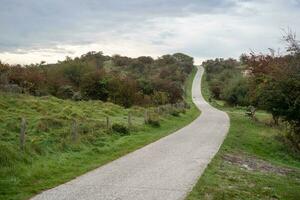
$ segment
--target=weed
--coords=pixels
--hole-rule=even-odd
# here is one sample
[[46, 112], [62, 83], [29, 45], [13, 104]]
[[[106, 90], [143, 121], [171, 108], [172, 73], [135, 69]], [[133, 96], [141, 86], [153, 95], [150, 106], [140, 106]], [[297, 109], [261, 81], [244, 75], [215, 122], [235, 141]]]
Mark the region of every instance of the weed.
[[125, 135], [129, 134], [129, 130], [125, 125], [121, 124], [113, 124], [112, 126], [112, 130], [117, 133], [121, 135]]

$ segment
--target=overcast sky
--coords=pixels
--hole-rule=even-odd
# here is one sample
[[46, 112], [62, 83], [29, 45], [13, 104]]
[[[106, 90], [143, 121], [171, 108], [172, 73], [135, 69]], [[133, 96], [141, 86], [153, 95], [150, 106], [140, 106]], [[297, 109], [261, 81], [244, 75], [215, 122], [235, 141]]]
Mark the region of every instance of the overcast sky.
[[280, 39], [283, 33], [282, 29], [290, 28], [300, 35], [300, 0], [189, 0], [0, 0], [0, 60], [7, 63], [35, 63], [43, 60], [51, 63], [64, 59], [67, 55], [73, 57], [83, 54], [89, 51], [103, 51], [106, 55], [119, 54], [136, 57], [142, 55], [149, 55], [155, 57], [165, 54], [180, 52], [186, 53], [196, 58], [197, 63], [204, 59], [219, 57], [231, 57], [238, 58], [241, 53], [251, 51], [264, 52], [269, 48], [284, 50], [284, 45]]

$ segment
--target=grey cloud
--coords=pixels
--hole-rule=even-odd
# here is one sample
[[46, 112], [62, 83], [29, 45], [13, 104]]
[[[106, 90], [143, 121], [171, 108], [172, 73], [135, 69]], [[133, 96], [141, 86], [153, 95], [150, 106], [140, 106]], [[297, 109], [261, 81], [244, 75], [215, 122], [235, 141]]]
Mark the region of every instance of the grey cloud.
[[[59, 0], [0, 0], [0, 55], [6, 52], [10, 52], [10, 63], [15, 59], [19, 61], [23, 59], [39, 59], [43, 57], [51, 57], [55, 62], [59, 53], [60, 59], [65, 55], [78, 54], [88, 50], [104, 50], [111, 53], [124, 52], [133, 55], [147, 53], [154, 55], [182, 51], [197, 57], [213, 57], [220, 56], [224, 57], [235, 56], [250, 49], [266, 49], [277, 42], [281, 34], [280, 28], [289, 27], [299, 32], [300, 0], [185, 0]], [[31, 56], [25, 55], [29, 52]]]
[[26, 49], [19, 49], [13, 52], [16, 54], [20, 54], [37, 53], [58, 53], [70, 55], [75, 54], [75, 52], [61, 47], [54, 46], [50, 48], [34, 47], [33, 49], [33, 47]]
[[125, 1], [113, 0], [91, 0], [87, 1], [81, 0], [28, 0], [24, 1], [20, 0], [0, 0], [1, 5], [0, 10], [0, 24], [1, 28], [0, 37], [0, 52], [10, 51], [15, 51], [18, 49], [25, 49], [38, 47], [43, 48], [55, 47], [58, 44], [83, 44], [90, 43], [106, 34], [113, 34], [118, 35], [130, 30], [140, 24], [146, 23], [147, 20], [157, 17], [185, 16], [191, 13], [207, 13], [218, 12], [218, 10], [231, 7], [235, 4], [231, 1], [213, 0], [202, 1], [194, 0], [185, 1], [179, 0], [129, 0]]

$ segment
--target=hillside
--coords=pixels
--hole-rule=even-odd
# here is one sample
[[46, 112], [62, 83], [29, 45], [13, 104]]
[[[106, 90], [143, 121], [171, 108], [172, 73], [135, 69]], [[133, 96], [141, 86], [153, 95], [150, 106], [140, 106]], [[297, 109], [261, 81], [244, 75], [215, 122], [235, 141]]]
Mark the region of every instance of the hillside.
[[[0, 199], [25, 199], [41, 191], [67, 181], [90, 170], [100, 166], [125, 154], [167, 135], [189, 123], [198, 116], [199, 112], [191, 102], [191, 93], [187, 92], [186, 100], [188, 107], [181, 104], [171, 104], [145, 108], [136, 106], [127, 109], [121, 106], [111, 103], [97, 100], [81, 101], [64, 100], [49, 96], [37, 97], [21, 94], [15, 94], [1, 93], [0, 98], [0, 175]], [[25, 148], [22, 152], [20, 148], [19, 138], [21, 118], [25, 118], [27, 126]], [[191, 87], [195, 68], [185, 82], [185, 87], [188, 92]], [[74, 119], [76, 123], [77, 137], [73, 138]], [[108, 116], [112, 128], [108, 130], [106, 122]], [[149, 118], [145, 125], [145, 110]], [[130, 113], [131, 125], [128, 124], [128, 113]]]

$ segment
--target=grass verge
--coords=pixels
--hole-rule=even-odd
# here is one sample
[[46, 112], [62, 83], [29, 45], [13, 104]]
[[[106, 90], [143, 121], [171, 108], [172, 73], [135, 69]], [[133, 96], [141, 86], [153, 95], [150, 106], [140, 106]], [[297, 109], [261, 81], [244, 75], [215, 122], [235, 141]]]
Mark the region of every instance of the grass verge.
[[[157, 127], [143, 124], [143, 109], [136, 107], [128, 110], [116, 105], [97, 101], [83, 102], [76, 102], [60, 100], [52, 97], [47, 97], [39, 98], [23, 95], [11, 95], [1, 94], [0, 99], [0, 195], [0, 200], [14, 200], [27, 199], [40, 192], [66, 182], [76, 177], [144, 146], [172, 133], [188, 124], [196, 118], [201, 113], [192, 102], [191, 93], [189, 91], [186, 100], [190, 103], [190, 108], [178, 116], [174, 116], [170, 114], [166, 114], [159, 116], [161, 126]], [[127, 114], [130, 110], [132, 114], [133, 126], [130, 131], [130, 134], [124, 136], [119, 134], [102, 130], [105, 125], [104, 117], [109, 116], [112, 123], [126, 124], [127, 120]], [[18, 149], [18, 138], [20, 116], [26, 117], [28, 125], [26, 139], [26, 148], [23, 152]], [[74, 118], [78, 119], [79, 138], [80, 142], [71, 142], [69, 122]], [[196, 72], [195, 68], [186, 82], [185, 87], [190, 91], [192, 86], [192, 82]]]
[[[208, 166], [196, 185], [186, 199], [188, 200], [235, 199], [259, 200], [264, 199], [272, 199], [297, 200], [300, 196], [300, 157], [299, 153], [295, 152], [284, 142], [282, 135], [284, 131], [281, 127], [271, 127], [269, 124], [271, 117], [269, 114], [262, 111], [257, 112], [258, 121], [252, 121], [245, 116], [245, 109], [240, 107], [228, 107], [221, 101], [212, 100], [211, 104], [216, 107], [227, 112], [230, 117], [231, 125], [228, 135], [217, 154]], [[207, 82], [204, 75], [202, 82], [202, 91], [204, 98], [208, 101], [210, 95]]]

